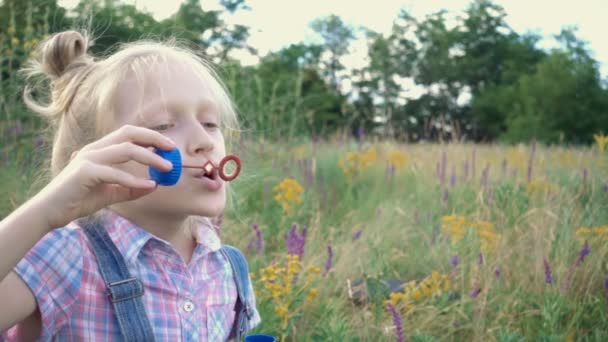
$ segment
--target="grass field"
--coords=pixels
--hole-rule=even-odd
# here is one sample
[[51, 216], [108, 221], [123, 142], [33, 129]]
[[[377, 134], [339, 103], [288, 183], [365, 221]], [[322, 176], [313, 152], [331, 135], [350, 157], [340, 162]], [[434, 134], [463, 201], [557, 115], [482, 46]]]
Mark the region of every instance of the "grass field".
[[[366, 141], [360, 142], [337, 139], [333, 141], [304, 141], [300, 144], [272, 144], [259, 141], [237, 143], [231, 151], [242, 156], [243, 173], [232, 185], [226, 214], [222, 221], [222, 239], [246, 251], [263, 321], [256, 332], [272, 334], [287, 341], [575, 341], [608, 341], [608, 168], [608, 157], [597, 145], [590, 148], [561, 148], [536, 145], [411, 144]], [[34, 173], [8, 164], [3, 169], [2, 192], [8, 194], [0, 208], [4, 214], [27, 197], [26, 190], [32, 188]]]

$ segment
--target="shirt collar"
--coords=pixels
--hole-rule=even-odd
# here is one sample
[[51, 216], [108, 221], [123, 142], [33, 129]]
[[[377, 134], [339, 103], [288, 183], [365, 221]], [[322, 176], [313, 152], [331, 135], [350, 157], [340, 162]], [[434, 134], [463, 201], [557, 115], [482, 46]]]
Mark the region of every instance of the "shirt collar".
[[[131, 263], [135, 263], [140, 253], [146, 244], [151, 240], [155, 240], [171, 248], [168, 242], [153, 235], [143, 228], [135, 224], [111, 209], [102, 209], [105, 227], [110, 237], [127, 262]], [[221, 247], [221, 242], [209, 219], [205, 218], [201, 220], [195, 220], [196, 224], [193, 230], [193, 236], [197, 243], [191, 262], [210, 252], [218, 251]]]

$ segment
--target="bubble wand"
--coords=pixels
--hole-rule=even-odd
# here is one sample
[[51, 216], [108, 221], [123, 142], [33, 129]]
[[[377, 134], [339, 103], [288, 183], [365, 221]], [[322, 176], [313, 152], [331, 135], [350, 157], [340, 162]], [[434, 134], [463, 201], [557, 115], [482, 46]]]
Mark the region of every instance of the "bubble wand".
[[149, 167], [149, 176], [160, 185], [171, 186], [177, 183], [181, 175], [183, 168], [190, 168], [201, 169], [207, 174], [211, 174], [214, 170], [218, 170], [218, 176], [226, 182], [234, 180], [239, 175], [241, 168], [241, 161], [239, 157], [233, 154], [227, 155], [221, 160], [218, 166], [215, 166], [211, 161], [207, 161], [204, 165], [200, 166], [190, 165], [183, 165], [181, 155], [178, 148], [175, 149], [168, 151], [157, 149], [154, 152], [166, 160], [172, 163], [173, 167], [170, 171], [165, 172], [161, 171], [154, 167]]

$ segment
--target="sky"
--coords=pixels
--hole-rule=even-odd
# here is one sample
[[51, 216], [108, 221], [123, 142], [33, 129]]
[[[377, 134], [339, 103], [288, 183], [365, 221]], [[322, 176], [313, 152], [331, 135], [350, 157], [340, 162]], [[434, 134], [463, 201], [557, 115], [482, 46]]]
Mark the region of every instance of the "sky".
[[[393, 22], [401, 8], [405, 9], [415, 17], [422, 19], [426, 15], [444, 9], [456, 15], [463, 12], [471, 0], [376, 0], [372, 1], [334, 0], [246, 0], [245, 2], [252, 10], [241, 11], [225, 17], [226, 22], [233, 24], [240, 24], [250, 27], [249, 44], [257, 49], [262, 56], [268, 52], [278, 50], [293, 43], [318, 41], [318, 38], [310, 28], [310, 24], [314, 19], [332, 14], [340, 16], [343, 21], [355, 28], [364, 26], [377, 32], [389, 33]], [[603, 77], [608, 77], [608, 17], [608, 0], [579, 0], [575, 1], [545, 0], [495, 0], [507, 13], [506, 22], [518, 33], [529, 31], [537, 33], [544, 37], [540, 44], [544, 49], [556, 46], [552, 36], [559, 33], [563, 26], [578, 26], [578, 37], [587, 42], [592, 55], [600, 64], [600, 69]], [[162, 0], [124, 0], [152, 13], [156, 19], [163, 19], [175, 13], [179, 7], [181, 0], [168, 1]], [[346, 67], [362, 67], [365, 63], [366, 44], [361, 40], [352, 44], [352, 53], [345, 61]], [[243, 53], [235, 56], [245, 64], [256, 63], [256, 57]], [[220, 8], [217, 0], [202, 1], [204, 9], [215, 9]], [[79, 0], [59, 0], [60, 4], [68, 8], [74, 6]]]

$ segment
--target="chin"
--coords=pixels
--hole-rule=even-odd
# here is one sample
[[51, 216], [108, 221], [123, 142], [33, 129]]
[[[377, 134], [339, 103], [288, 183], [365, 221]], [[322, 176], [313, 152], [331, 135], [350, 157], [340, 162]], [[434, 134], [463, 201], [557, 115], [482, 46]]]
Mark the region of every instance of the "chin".
[[216, 205], [213, 203], [206, 202], [208, 203], [203, 203], [199, 206], [193, 207], [190, 209], [191, 214], [200, 216], [211, 217], [215, 217], [219, 215], [224, 211], [225, 205], [220, 203]]

